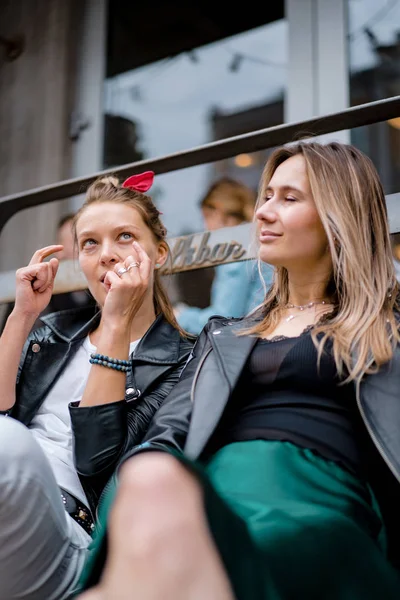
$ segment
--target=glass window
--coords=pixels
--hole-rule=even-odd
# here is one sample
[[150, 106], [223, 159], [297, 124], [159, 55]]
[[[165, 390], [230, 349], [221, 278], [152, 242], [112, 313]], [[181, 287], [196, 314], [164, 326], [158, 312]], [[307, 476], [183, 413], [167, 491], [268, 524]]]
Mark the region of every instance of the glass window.
[[[153, 158], [196, 147], [206, 143], [283, 123], [284, 117], [284, 98], [287, 81], [287, 22], [283, 17], [283, 2], [277, 1], [274, 5], [251, 11], [237, 19], [236, 30], [229, 30], [230, 20], [212, 9], [197, 27], [182, 26], [178, 15], [165, 15], [168, 32], [179, 26], [182, 31], [182, 44], [179, 49], [170, 47], [179, 37], [168, 35], [155, 24], [153, 33], [147, 29], [146, 36], [134, 36], [135, 53], [117, 52], [117, 46], [123, 48], [120, 33], [109, 41], [108, 77], [105, 82], [104, 110], [105, 114], [104, 168], [111, 169], [117, 165], [148, 158]], [[161, 212], [170, 238], [208, 229], [204, 209], [200, 208], [201, 201], [210, 193], [210, 186], [224, 178], [233, 179], [247, 188], [245, 193], [254, 198], [268, 151], [240, 155], [217, 162], [157, 176], [151, 193]], [[166, 279], [168, 293], [173, 303], [179, 302], [200, 308], [207, 307], [216, 294], [214, 284], [215, 268], [209, 268], [177, 274]], [[224, 203], [224, 196], [231, 194], [223, 187], [211, 197], [214, 204]], [[209, 5], [192, 3], [191, 7], [204, 12]], [[147, 43], [150, 38], [155, 39], [154, 48]], [[117, 30], [117, 25], [111, 22], [110, 31]], [[248, 15], [252, 15], [252, 24], [248, 23]], [[166, 59], [161, 53], [164, 46]], [[139, 43], [143, 37], [144, 47]]]
[[[278, 124], [283, 123], [283, 103], [287, 69], [287, 24], [285, 19], [278, 19], [268, 24], [108, 78], [105, 82], [105, 125], [104, 168], [111, 168], [116, 165], [147, 158], [156, 157], [195, 147], [211, 141]], [[266, 152], [239, 156], [215, 164], [195, 167], [159, 176], [156, 180], [153, 196], [164, 215], [165, 224], [171, 236], [202, 230], [204, 226], [198, 204], [211, 182], [223, 175], [239, 179], [253, 188], [257, 187]]]
[[[350, 101], [352, 106], [393, 96], [400, 94], [400, 0], [349, 0], [349, 50], [350, 72]], [[386, 193], [400, 192], [400, 114], [398, 118], [356, 129], [351, 132], [351, 141], [370, 156], [378, 169], [384, 185]]]

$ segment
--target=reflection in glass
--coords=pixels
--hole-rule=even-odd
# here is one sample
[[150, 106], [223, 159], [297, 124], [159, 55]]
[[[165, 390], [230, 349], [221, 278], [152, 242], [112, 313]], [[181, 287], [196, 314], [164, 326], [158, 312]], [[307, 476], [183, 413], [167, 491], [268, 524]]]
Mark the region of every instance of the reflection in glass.
[[[281, 123], [283, 119], [283, 97], [286, 84], [287, 40], [287, 22], [282, 19], [263, 26], [110, 78], [105, 83], [106, 136], [105, 141], [104, 166], [109, 169], [118, 164], [164, 155], [198, 146], [211, 141]], [[256, 189], [265, 155], [255, 155], [245, 155], [220, 162], [214, 166], [200, 166], [157, 177], [153, 195], [164, 214], [165, 222], [171, 236], [204, 229], [197, 202], [210, 183], [221, 175], [235, 177]]]
[[[351, 106], [382, 99], [400, 94], [400, 0], [349, 0], [349, 48], [350, 70], [350, 96]], [[383, 182], [386, 193], [400, 192], [400, 121], [396, 119], [389, 122], [378, 123], [351, 131], [351, 142], [369, 155], [377, 167]]]

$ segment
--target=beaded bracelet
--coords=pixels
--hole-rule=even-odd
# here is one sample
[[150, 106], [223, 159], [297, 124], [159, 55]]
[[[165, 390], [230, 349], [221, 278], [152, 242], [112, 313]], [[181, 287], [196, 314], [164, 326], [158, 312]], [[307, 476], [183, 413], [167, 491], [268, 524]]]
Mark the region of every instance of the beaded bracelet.
[[96, 364], [102, 366], [114, 369], [122, 372], [126, 372], [130, 370], [131, 364], [129, 360], [118, 359], [110, 357], [105, 355], [99, 354], [91, 354], [89, 362], [92, 364]]
[[89, 356], [93, 359], [96, 359], [108, 362], [113, 364], [117, 364], [125, 366], [130, 366], [131, 363], [130, 360], [118, 359], [110, 357], [109, 356], [96, 353], [97, 354], [92, 354]]

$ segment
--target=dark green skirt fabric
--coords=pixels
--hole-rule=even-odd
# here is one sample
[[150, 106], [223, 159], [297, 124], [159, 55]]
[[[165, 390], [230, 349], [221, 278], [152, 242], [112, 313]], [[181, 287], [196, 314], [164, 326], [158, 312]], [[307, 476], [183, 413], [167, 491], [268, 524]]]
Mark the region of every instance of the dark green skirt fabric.
[[[385, 558], [385, 533], [378, 507], [369, 487], [335, 463], [324, 459], [312, 452], [287, 442], [258, 440], [231, 444], [218, 451], [206, 465], [196, 464], [181, 456], [176, 456], [198, 479], [203, 489], [205, 507], [211, 532], [218, 547], [238, 600], [318, 600], [398, 600], [400, 596], [400, 575]], [[82, 588], [89, 587], [98, 581], [106, 555], [106, 527], [107, 515], [115, 494], [115, 488], [110, 490], [101, 507], [100, 522], [82, 578]]]

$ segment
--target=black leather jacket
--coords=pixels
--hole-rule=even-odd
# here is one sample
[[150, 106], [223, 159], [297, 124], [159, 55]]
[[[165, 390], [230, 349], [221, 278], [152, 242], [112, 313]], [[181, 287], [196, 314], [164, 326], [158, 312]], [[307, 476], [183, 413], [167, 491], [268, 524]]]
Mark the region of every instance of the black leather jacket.
[[[132, 369], [127, 375], [125, 400], [103, 405], [79, 408], [76, 404], [69, 406], [74, 437], [76, 467], [93, 513], [101, 493], [122, 455], [141, 442], [156, 411], [177, 382], [194, 343], [184, 338], [160, 314], [139, 343], [132, 360]], [[83, 309], [71, 309], [41, 317], [44, 325], [30, 334], [24, 347], [17, 380], [16, 403], [8, 414], [28, 426], [31, 422], [46, 396], [87, 336], [98, 324], [101, 314], [91, 307]]]
[[[180, 380], [158, 412], [140, 446], [127, 453], [124, 460], [141, 451], [171, 448], [185, 453], [191, 459], [200, 459], [218, 423], [256, 341], [255, 336], [238, 336], [237, 332], [242, 328], [249, 326], [249, 321], [242, 319], [228, 319], [221, 317], [212, 317], [200, 335], [193, 349], [190, 359], [181, 376]], [[389, 527], [397, 536], [395, 553], [398, 553], [400, 534], [399, 518], [400, 480], [400, 347], [396, 348], [393, 360], [376, 374], [367, 376], [360, 387], [358, 406], [366, 431], [365, 436], [371, 450], [370, 455], [377, 468], [370, 473], [376, 484], [374, 488], [380, 502], [385, 507]], [[400, 554], [395, 560], [400, 563]]]

